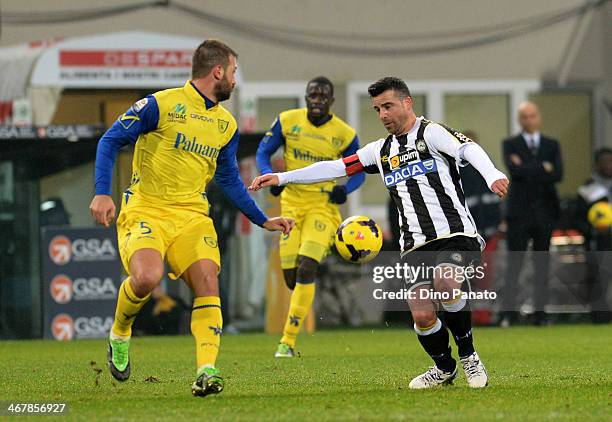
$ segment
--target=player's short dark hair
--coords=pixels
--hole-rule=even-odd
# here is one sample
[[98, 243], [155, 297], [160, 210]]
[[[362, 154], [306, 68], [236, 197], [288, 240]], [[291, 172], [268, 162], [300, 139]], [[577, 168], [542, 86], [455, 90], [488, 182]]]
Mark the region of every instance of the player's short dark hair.
[[207, 76], [215, 66], [220, 65], [225, 69], [228, 65], [231, 56], [238, 58], [238, 54], [232, 49], [221, 41], [214, 39], [208, 39], [201, 43], [195, 51], [193, 55], [192, 68], [192, 78], [199, 78]]
[[330, 79], [324, 76], [319, 76], [312, 79], [307, 83], [307, 87], [311, 84], [318, 84], [327, 85], [330, 89], [330, 94], [333, 98], [334, 92], [334, 86]]
[[411, 97], [410, 91], [406, 84], [402, 79], [396, 77], [392, 77], [384, 77], [373, 83], [368, 87], [368, 92], [370, 97], [374, 98], [380, 95], [384, 92], [388, 90], [392, 90], [396, 92], [399, 96], [402, 99], [406, 97]]
[[607, 147], [602, 147], [595, 151], [594, 155], [594, 159], [596, 163], [600, 161], [599, 160], [603, 158], [604, 155], [608, 154], [612, 154], [612, 149]]

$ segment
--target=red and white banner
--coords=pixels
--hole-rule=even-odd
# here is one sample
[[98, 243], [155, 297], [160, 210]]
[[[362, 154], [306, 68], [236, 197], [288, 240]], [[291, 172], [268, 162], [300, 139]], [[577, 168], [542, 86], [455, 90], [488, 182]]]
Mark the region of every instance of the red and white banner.
[[31, 81], [32, 86], [58, 86], [72, 88], [162, 88], [181, 86], [191, 77], [192, 54], [203, 39], [146, 32], [121, 32], [119, 33], [99, 35], [87, 37], [67, 39], [44, 52], [36, 64]]
[[71, 50], [60, 50], [60, 66], [65, 67], [135, 67], [186, 68], [191, 69], [193, 50]]

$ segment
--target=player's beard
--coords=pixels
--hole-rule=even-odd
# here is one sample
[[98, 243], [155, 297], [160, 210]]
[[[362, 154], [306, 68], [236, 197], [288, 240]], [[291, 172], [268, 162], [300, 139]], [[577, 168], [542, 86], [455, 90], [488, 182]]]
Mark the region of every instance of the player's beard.
[[232, 85], [227, 78], [222, 79], [215, 87], [214, 92], [217, 102], [225, 101], [229, 99], [233, 90], [233, 86]]

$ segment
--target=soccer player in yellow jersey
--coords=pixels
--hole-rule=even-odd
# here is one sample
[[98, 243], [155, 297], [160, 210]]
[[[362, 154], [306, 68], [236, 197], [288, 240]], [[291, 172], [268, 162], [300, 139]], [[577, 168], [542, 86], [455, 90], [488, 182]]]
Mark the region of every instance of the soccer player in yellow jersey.
[[[281, 237], [280, 244], [280, 258], [286, 284], [292, 291], [291, 302], [282, 338], [276, 352], [275, 357], [293, 357], [297, 335], [311, 307], [315, 293], [315, 279], [318, 266], [329, 251], [336, 230], [342, 221], [338, 205], [346, 202], [347, 194], [358, 188], [366, 178], [362, 172], [348, 179], [347, 185], [337, 185], [335, 181], [306, 185], [293, 185], [272, 188], [272, 195], [281, 195], [281, 208], [283, 214], [295, 219], [296, 226], [292, 232]], [[257, 151], [257, 163], [262, 174], [272, 173], [270, 157], [283, 144], [286, 170], [293, 170], [305, 167], [315, 162], [336, 159], [354, 154], [359, 149], [359, 141], [354, 129], [329, 111], [334, 100], [334, 86], [328, 78], [318, 77], [311, 80], [306, 87], [306, 108], [285, 111], [280, 114], [262, 140]]]
[[235, 119], [219, 102], [229, 99], [235, 85], [237, 55], [231, 48], [217, 40], [207, 40], [198, 47], [193, 55], [192, 78], [182, 87], [158, 92], [137, 102], [113, 124], [100, 140], [96, 156], [95, 195], [90, 206], [92, 216], [107, 228], [115, 215], [115, 206], [111, 198], [111, 175], [118, 150], [125, 145], [135, 144], [132, 182], [124, 194], [117, 224], [119, 251], [128, 276], [120, 286], [114, 323], [109, 336], [108, 363], [112, 375], [119, 381], [126, 381], [130, 375], [129, 345], [133, 320], [163, 277], [165, 258], [172, 269], [171, 278], [182, 278], [191, 288], [195, 296], [192, 310], [191, 329], [196, 345], [197, 376], [191, 391], [197, 397], [221, 392], [224, 384], [219, 371], [215, 366], [222, 330], [222, 318], [217, 275], [220, 267], [220, 258], [214, 226], [208, 215], [209, 206], [204, 190], [213, 176], [228, 198], [254, 223], [268, 230], [289, 233], [294, 221], [282, 217], [268, 218], [257, 206], [248, 194], [239, 174], [236, 157], [239, 135]]

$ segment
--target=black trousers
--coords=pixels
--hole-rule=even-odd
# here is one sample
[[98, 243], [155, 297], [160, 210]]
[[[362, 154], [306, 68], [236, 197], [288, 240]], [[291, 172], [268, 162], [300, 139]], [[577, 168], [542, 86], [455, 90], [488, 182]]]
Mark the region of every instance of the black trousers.
[[527, 249], [529, 240], [533, 240], [534, 260], [534, 267], [535, 271], [533, 285], [535, 312], [544, 311], [544, 307], [547, 303], [549, 271], [549, 251], [551, 236], [555, 221], [550, 219], [534, 219], [517, 218], [508, 220], [507, 241], [508, 256], [506, 278], [502, 294], [503, 311], [509, 312], [518, 311], [516, 300], [519, 293], [518, 281], [524, 258], [524, 253]]

